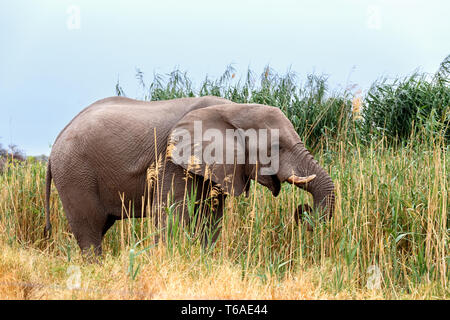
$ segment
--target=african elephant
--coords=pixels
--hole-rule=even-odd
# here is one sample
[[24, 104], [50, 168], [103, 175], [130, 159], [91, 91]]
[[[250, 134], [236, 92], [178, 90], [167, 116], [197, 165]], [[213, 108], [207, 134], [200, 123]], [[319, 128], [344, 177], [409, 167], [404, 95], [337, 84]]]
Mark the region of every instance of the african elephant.
[[[122, 97], [111, 97], [96, 102], [79, 113], [61, 132], [54, 143], [48, 162], [46, 184], [46, 231], [50, 232], [49, 209], [49, 197], [52, 178], [60, 196], [70, 228], [83, 252], [92, 247], [96, 254], [101, 254], [101, 242], [104, 235], [117, 219], [121, 219], [123, 203], [132, 202], [137, 209], [134, 217], [141, 217], [141, 208], [149, 204], [153, 211], [167, 204], [169, 199], [179, 204], [182, 219], [190, 220], [186, 214], [184, 198], [187, 190], [196, 189], [196, 204], [214, 197], [214, 206], [208, 206], [214, 226], [219, 226], [225, 200], [228, 195], [236, 196], [244, 192], [248, 193], [251, 180], [255, 180], [270, 189], [275, 197], [279, 194], [282, 182], [288, 182], [306, 190], [313, 195], [314, 206], [331, 217], [334, 209], [334, 186], [330, 177], [306, 149], [290, 122], [278, 108], [254, 104], [238, 104], [222, 98], [208, 96], [197, 98], [186, 98], [163, 101], [144, 102]], [[149, 172], [157, 173], [153, 183], [149, 183]], [[264, 147], [262, 142], [266, 142], [265, 154], [260, 152]], [[217, 239], [218, 227], [211, 241]], [[200, 127], [204, 135], [195, 131]], [[156, 185], [159, 193], [155, 197]], [[222, 138], [222, 143], [214, 143]]]

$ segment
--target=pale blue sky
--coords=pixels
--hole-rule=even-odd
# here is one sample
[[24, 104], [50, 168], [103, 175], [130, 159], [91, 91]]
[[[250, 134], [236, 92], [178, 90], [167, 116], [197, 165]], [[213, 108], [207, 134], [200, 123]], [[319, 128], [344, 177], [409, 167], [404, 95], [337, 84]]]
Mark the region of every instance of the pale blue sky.
[[[364, 88], [381, 76], [406, 76], [419, 67], [422, 71], [434, 73], [443, 59], [450, 53], [450, 1], [443, 0], [413, 1], [290, 1], [286, 0], [268, 1], [212, 1], [155, 1], [11, 0], [0, 0], [0, 144], [15, 143], [29, 155], [49, 154], [50, 146], [59, 132], [82, 108], [99, 99], [115, 94], [114, 89], [118, 76], [129, 97], [137, 97], [139, 93], [135, 76], [136, 66], [143, 71], [147, 80], [152, 80], [153, 72], [168, 73], [177, 66], [187, 71], [197, 84], [207, 74], [212, 77], [220, 75], [228, 64], [233, 63], [240, 78], [248, 67], [259, 73], [267, 63], [283, 74], [289, 67], [301, 77], [311, 72], [329, 74], [331, 88], [353, 82]], [[78, 26], [76, 11], [80, 12]]]

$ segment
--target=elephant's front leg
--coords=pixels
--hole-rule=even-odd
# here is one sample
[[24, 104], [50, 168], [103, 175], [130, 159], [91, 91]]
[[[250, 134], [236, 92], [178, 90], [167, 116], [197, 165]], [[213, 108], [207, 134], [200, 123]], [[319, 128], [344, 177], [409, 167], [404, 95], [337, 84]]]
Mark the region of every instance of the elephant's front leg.
[[153, 185], [152, 196], [152, 216], [153, 220], [156, 225], [157, 232], [155, 236], [155, 244], [160, 242], [167, 243], [167, 239], [170, 237], [172, 238], [185, 233], [176, 233], [189, 226], [192, 207], [192, 200], [195, 206], [196, 198], [191, 199], [190, 191], [200, 188], [190, 179], [185, 180], [185, 174], [183, 169], [168, 162], [165, 175], [159, 177], [158, 184]]
[[215, 244], [221, 232], [224, 206], [226, 195], [222, 193], [217, 194], [213, 194], [209, 199], [204, 200], [208, 204], [209, 210], [205, 216], [205, 226], [202, 237], [202, 246], [204, 249]]
[[154, 237], [154, 242], [156, 246], [159, 242], [166, 243], [168, 239], [174, 239], [174, 237], [180, 236], [184, 234], [183, 229], [188, 227], [190, 222], [189, 217], [188, 211], [189, 209], [187, 204], [182, 202], [178, 203], [163, 202], [158, 205], [153, 206], [152, 213], [154, 222], [156, 226], [156, 231]]

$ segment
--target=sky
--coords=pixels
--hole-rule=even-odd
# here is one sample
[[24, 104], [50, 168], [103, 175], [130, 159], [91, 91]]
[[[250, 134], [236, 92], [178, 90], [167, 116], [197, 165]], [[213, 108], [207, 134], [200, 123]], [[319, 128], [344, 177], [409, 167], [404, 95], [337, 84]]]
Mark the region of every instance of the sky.
[[207, 75], [212, 78], [220, 76], [228, 65], [232, 64], [237, 71], [237, 79], [244, 76], [248, 68], [260, 74], [266, 65], [283, 74], [289, 69], [297, 73], [300, 79], [309, 73], [328, 74], [330, 88], [342, 88], [354, 83], [364, 90], [375, 80], [381, 77], [404, 77], [416, 70], [434, 73], [446, 56], [450, 54], [450, 0], [409, 1], [395, 0], [378, 1], [336, 0], [308, 1], [281, 0], [271, 1], [229, 0], [225, 1], [203, 0], [175, 1], [101, 0], [0, 0], [0, 143], [4, 146], [15, 144], [28, 155], [49, 154], [55, 138], [67, 123], [82, 109], [95, 101], [115, 94], [115, 85], [118, 78], [128, 97], [137, 98], [141, 94], [135, 76], [137, 67], [144, 73], [144, 80], [151, 81], [155, 72], [165, 74], [177, 68], [188, 72], [196, 85]]

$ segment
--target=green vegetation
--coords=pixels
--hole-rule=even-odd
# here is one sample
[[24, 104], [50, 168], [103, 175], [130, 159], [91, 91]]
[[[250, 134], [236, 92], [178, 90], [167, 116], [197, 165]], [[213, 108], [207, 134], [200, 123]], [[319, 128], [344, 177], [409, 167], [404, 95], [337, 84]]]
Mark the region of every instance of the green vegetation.
[[[375, 81], [365, 95], [361, 96], [354, 85], [339, 91], [329, 92], [326, 75], [307, 75], [305, 82], [300, 81], [298, 75], [290, 71], [283, 75], [278, 74], [268, 66], [258, 78], [250, 69], [244, 78], [237, 80], [234, 67], [229, 66], [220, 78], [213, 82], [208, 77], [195, 89], [187, 73], [176, 70], [165, 76], [156, 74], [150, 85], [145, 84], [143, 72], [138, 69], [136, 76], [142, 90], [141, 99], [146, 100], [164, 100], [176, 98], [209, 95], [219, 96], [240, 103], [257, 103], [279, 107], [291, 121], [306, 145], [315, 148], [326, 137], [329, 142], [347, 141], [355, 138], [366, 145], [374, 139], [386, 139], [390, 142], [409, 141], [413, 132], [425, 127], [429, 136], [436, 137], [444, 136], [448, 145], [450, 139], [450, 54], [441, 64], [439, 70], [433, 75], [415, 72], [409, 78], [389, 80], [383, 79]], [[116, 95], [126, 95], [124, 90], [118, 82], [116, 86]], [[348, 127], [349, 123], [356, 127], [350, 135]]]

